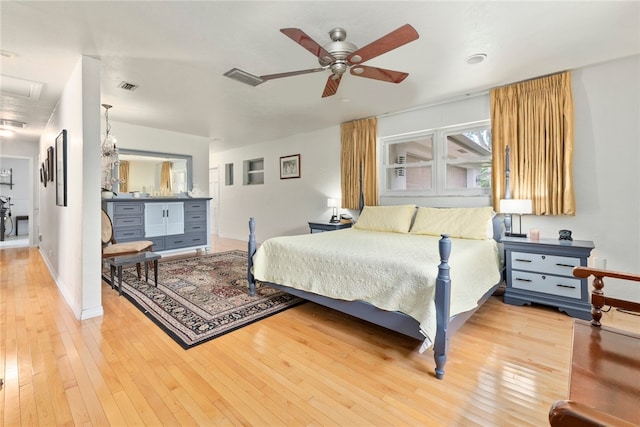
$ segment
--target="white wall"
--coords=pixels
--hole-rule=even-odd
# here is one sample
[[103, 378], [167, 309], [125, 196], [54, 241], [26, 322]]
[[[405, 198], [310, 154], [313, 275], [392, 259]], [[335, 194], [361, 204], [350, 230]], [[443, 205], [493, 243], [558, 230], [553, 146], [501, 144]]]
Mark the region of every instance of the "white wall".
[[[22, 140], [17, 135], [11, 138], [5, 137], [0, 137], [0, 169], [14, 167], [14, 180], [16, 184], [11, 191], [8, 186], [0, 186], [0, 195], [10, 196], [15, 204], [12, 208], [12, 215], [29, 215], [28, 223], [29, 245], [33, 246], [37, 245], [37, 217], [39, 204], [37, 199], [39, 180], [37, 174], [39, 169], [38, 156], [38, 144], [31, 141]], [[26, 168], [19, 166], [21, 170], [17, 170], [13, 162], [19, 162], [18, 166], [26, 164]], [[25, 234], [23, 228], [27, 223], [20, 222], [21, 234]]]
[[40, 251], [60, 291], [78, 319], [83, 319], [102, 315], [101, 294], [100, 193], [100, 163], [99, 149], [100, 127], [100, 89], [99, 85], [100, 61], [87, 57], [82, 57], [71, 75], [60, 100], [53, 112], [39, 143], [39, 165], [46, 157], [47, 148], [55, 145], [55, 139], [63, 129], [67, 129], [67, 193], [68, 203], [66, 207], [56, 206], [56, 186], [52, 182], [45, 187], [39, 184], [40, 226]]
[[[576, 240], [592, 240], [595, 244], [594, 257], [605, 258], [608, 269], [640, 273], [640, 161], [639, 143], [640, 139], [640, 57], [636, 56], [575, 70], [572, 74], [575, 109], [575, 146], [574, 169], [577, 216], [524, 216], [522, 229], [539, 228], [543, 237], [556, 237], [560, 229], [569, 228]], [[340, 196], [340, 141], [339, 126], [311, 133], [211, 155], [212, 166], [219, 166], [223, 172], [225, 163], [234, 162], [234, 185], [228, 188], [221, 181], [220, 212], [220, 236], [246, 240], [248, 234], [247, 221], [250, 215], [257, 218], [258, 241], [274, 236], [308, 232], [306, 221], [330, 216], [325, 200], [326, 196]], [[490, 119], [489, 96], [479, 96], [451, 103], [380, 117], [378, 135], [387, 136], [457, 123]], [[265, 185], [242, 186], [242, 160], [265, 157]], [[280, 156], [302, 153], [302, 178], [298, 180], [279, 180], [278, 161]], [[629, 297], [640, 301], [640, 290], [614, 281], [609, 281], [606, 286], [612, 295]], [[488, 199], [478, 198], [473, 204], [489, 205]], [[395, 199], [383, 203], [397, 203], [403, 200]], [[443, 207], [442, 201], [431, 203]]]
[[193, 186], [198, 185], [203, 194], [208, 194], [209, 178], [209, 139], [203, 137], [123, 123], [110, 120], [112, 134], [117, 138], [117, 147], [122, 148], [186, 155], [193, 155]]
[[[220, 153], [212, 153], [211, 162], [212, 168], [218, 166], [220, 171], [224, 171], [227, 163], [234, 163], [234, 185], [226, 186], [222, 178], [220, 184], [220, 203], [219, 234], [223, 237], [246, 240], [248, 236], [248, 221], [251, 216], [256, 218], [256, 231], [258, 242], [274, 236], [309, 233], [307, 221], [322, 220], [329, 221], [332, 209], [326, 206], [328, 197], [340, 197], [340, 127], [336, 126], [321, 130], [245, 147]], [[264, 185], [243, 185], [243, 161], [264, 157]], [[301, 178], [291, 179], [280, 179], [280, 157], [300, 154]]]

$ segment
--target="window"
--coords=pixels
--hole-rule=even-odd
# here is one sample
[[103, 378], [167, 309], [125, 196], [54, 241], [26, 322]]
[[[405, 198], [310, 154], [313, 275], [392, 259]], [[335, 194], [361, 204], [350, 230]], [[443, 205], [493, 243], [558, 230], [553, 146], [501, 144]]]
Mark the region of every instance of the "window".
[[385, 195], [409, 194], [414, 195], [490, 195], [491, 179], [491, 133], [489, 121], [484, 121], [479, 123], [430, 130], [381, 138], [383, 177], [382, 189]]

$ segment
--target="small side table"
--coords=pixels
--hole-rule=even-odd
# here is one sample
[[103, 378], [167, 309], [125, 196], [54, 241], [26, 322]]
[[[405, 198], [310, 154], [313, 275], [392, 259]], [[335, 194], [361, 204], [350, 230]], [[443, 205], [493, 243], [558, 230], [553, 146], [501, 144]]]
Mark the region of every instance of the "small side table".
[[327, 221], [319, 221], [317, 222], [308, 222], [309, 227], [310, 229], [310, 233], [333, 231], [343, 229], [351, 228], [352, 223], [331, 223]]
[[504, 295], [504, 302], [513, 305], [522, 305], [534, 303], [553, 306], [573, 317], [587, 320], [591, 318], [591, 307], [587, 279], [580, 279], [573, 276], [573, 268], [577, 266], [586, 266], [588, 257], [594, 248], [593, 242], [576, 240], [571, 241], [552, 239], [545, 239], [533, 240], [527, 238], [509, 237], [504, 237], [502, 241], [504, 246], [505, 253], [507, 284]]
[[125, 266], [142, 264], [143, 262], [145, 266], [145, 281], [148, 282], [148, 276], [149, 262], [153, 261], [154, 277], [156, 287], [158, 282], [158, 261], [161, 257], [161, 255], [150, 251], [146, 251], [139, 254], [106, 258], [106, 260], [110, 266], [110, 276], [112, 289], [114, 285], [114, 274], [117, 267], [118, 287], [119, 295], [122, 295], [122, 268]]

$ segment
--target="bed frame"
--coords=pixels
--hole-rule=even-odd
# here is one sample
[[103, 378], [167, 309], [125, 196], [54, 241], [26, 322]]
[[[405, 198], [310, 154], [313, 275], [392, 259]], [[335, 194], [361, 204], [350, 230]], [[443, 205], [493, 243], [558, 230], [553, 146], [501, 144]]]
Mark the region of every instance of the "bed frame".
[[[448, 259], [451, 252], [451, 239], [444, 233], [439, 241], [440, 262], [438, 269], [435, 298], [437, 327], [433, 346], [435, 365], [435, 375], [437, 379], [443, 379], [445, 373], [444, 368], [446, 362], [450, 336], [466, 322], [475, 312], [496, 290], [500, 283], [495, 284], [480, 300], [477, 307], [469, 311], [450, 317], [450, 299], [451, 291]], [[380, 309], [365, 301], [348, 301], [335, 299], [269, 282], [263, 282], [268, 286], [336, 310], [417, 339], [422, 341], [426, 338], [420, 333], [419, 322], [409, 316], [399, 312], [393, 312]], [[249, 224], [248, 259], [248, 271], [247, 275], [250, 295], [255, 295], [255, 279], [252, 273], [253, 257], [257, 249], [255, 234], [255, 219], [250, 217]], [[494, 220], [494, 232], [496, 224]]]

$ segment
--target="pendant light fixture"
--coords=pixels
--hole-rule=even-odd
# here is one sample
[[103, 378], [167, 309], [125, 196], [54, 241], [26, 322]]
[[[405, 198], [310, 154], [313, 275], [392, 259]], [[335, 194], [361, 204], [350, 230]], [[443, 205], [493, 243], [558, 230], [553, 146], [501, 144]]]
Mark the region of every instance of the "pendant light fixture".
[[106, 125], [105, 129], [105, 135], [101, 145], [101, 154], [103, 158], [111, 159], [115, 157], [117, 150], [116, 145], [117, 139], [111, 135], [111, 126], [109, 122], [109, 110], [113, 105], [103, 104], [102, 105], [105, 109], [105, 121]]

